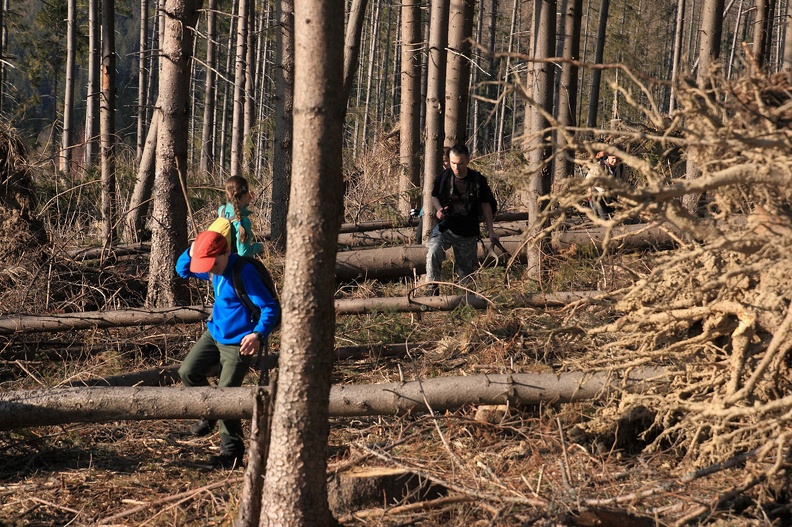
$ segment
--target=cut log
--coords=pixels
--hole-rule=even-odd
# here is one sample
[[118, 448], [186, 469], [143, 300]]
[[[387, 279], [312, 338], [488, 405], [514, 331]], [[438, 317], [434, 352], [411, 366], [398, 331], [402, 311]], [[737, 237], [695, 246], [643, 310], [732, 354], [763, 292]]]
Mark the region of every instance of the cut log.
[[[85, 329], [203, 322], [211, 312], [211, 306], [188, 306], [179, 308], [160, 308], [74, 313], [47, 316], [19, 315], [0, 316], [0, 335], [7, 335], [25, 332], [58, 332]], [[382, 312], [404, 312], [451, 311], [465, 303], [477, 309], [485, 309], [490, 305], [486, 300], [473, 296], [441, 296], [437, 297], [403, 297], [335, 300], [336, 315], [355, 315]], [[581, 299], [602, 294], [595, 291], [541, 293], [525, 295], [516, 302], [528, 307], [562, 306]]]
[[[343, 417], [394, 415], [427, 411], [427, 403], [435, 411], [454, 410], [467, 405], [490, 404], [526, 405], [553, 402], [569, 402], [600, 398], [615, 390], [641, 391], [647, 386], [664, 381], [665, 370], [647, 368], [633, 371], [625, 377], [603, 372], [591, 374], [580, 372], [561, 373], [461, 376], [443, 377], [418, 381], [364, 385], [336, 385], [331, 387], [329, 410], [330, 416]], [[226, 388], [124, 387], [98, 387], [94, 388], [58, 388], [0, 393], [0, 431], [20, 428], [63, 424], [73, 422], [101, 422], [125, 420], [184, 419], [250, 419], [257, 387]]]

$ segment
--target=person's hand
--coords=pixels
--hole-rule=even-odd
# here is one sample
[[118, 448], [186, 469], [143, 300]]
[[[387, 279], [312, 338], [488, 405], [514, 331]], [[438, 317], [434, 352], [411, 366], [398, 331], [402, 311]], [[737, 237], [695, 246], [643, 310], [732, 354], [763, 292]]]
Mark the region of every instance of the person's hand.
[[489, 232], [489, 238], [492, 243], [498, 243], [500, 239], [500, 235], [496, 232], [495, 233], [494, 229]]
[[436, 212], [436, 216], [438, 220], [442, 220], [444, 216], [447, 209], [447, 207], [443, 207], [443, 208], [437, 210]]
[[260, 344], [260, 340], [258, 334], [254, 332], [247, 335], [241, 340], [240, 345], [240, 355], [251, 355], [255, 354], [258, 350]]

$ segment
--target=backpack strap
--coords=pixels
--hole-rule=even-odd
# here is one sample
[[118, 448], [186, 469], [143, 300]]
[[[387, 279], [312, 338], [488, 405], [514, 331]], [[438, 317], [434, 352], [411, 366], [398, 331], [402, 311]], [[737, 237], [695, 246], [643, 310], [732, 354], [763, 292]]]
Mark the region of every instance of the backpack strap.
[[249, 257], [239, 256], [234, 264], [232, 275], [232, 283], [235, 293], [242, 303], [247, 309], [251, 317], [252, 321], [257, 322], [261, 314], [261, 309], [252, 302], [245, 288], [242, 278], [242, 269], [247, 263], [251, 263]]

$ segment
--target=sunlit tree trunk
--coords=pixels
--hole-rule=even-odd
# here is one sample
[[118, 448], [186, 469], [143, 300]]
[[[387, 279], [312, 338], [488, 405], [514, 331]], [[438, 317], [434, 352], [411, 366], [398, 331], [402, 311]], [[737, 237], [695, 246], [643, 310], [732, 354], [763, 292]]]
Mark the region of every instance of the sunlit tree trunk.
[[85, 145], [83, 162], [86, 169], [92, 167], [96, 157], [99, 132], [100, 80], [101, 43], [100, 30], [99, 0], [88, 0], [88, 40], [87, 63], [87, 89], [85, 123]]
[[[574, 126], [577, 104], [578, 80], [578, 67], [566, 61], [562, 66], [559, 85], [557, 119], [560, 126], [565, 127]], [[579, 60], [580, 38], [582, 15], [582, 0], [569, 0], [566, 10], [563, 14], [565, 18], [562, 57], [568, 61]], [[565, 152], [564, 148], [567, 144], [567, 139], [563, 133], [557, 131], [556, 142], [556, 147], [558, 151], [555, 161], [555, 181], [573, 175], [574, 166], [572, 162], [575, 152]]]
[[784, 45], [783, 50], [783, 63], [782, 70], [787, 72], [787, 79], [792, 83], [792, 18], [789, 6], [790, 2], [787, 0], [785, 5], [784, 28], [784, 37], [783, 41]]
[[208, 0], [207, 12], [206, 76], [205, 81], [204, 104], [200, 166], [202, 173], [213, 175], [215, 170], [214, 155], [214, 133], [215, 123], [214, 119], [216, 108], [216, 73], [217, 61], [215, 40], [216, 36], [216, 0]]
[[250, 173], [252, 165], [252, 140], [251, 136], [255, 117], [255, 103], [256, 99], [255, 80], [255, 62], [254, 33], [256, 4], [255, 0], [248, 0], [248, 25], [246, 51], [246, 60], [244, 98], [244, 119], [242, 144], [243, 148], [242, 159], [242, 169], [243, 173]]
[[102, 213], [104, 245], [109, 248], [115, 241], [116, 208], [115, 145], [115, 110], [116, 106], [115, 93], [115, 43], [114, 4], [113, 0], [102, 0], [102, 59], [100, 121], [100, 140], [102, 195]]
[[684, 25], [685, 7], [685, 0], [677, 0], [676, 16], [675, 35], [672, 53], [671, 93], [669, 103], [669, 114], [672, 114], [676, 108], [676, 88], [679, 78], [679, 74], [682, 43], [682, 34]]
[[147, 61], [146, 52], [146, 43], [148, 36], [148, 0], [140, 0], [140, 34], [138, 65], [138, 109], [137, 132], [137, 159], [140, 160], [145, 144], [146, 126], [148, 99], [148, 70], [146, 66]]
[[753, 26], [753, 39], [752, 52], [756, 61], [759, 66], [764, 66], [767, 62], [768, 49], [771, 37], [772, 19], [770, 15], [773, 11], [773, 4], [772, 0], [756, 0], [755, 9], [755, 14]]
[[[528, 88], [532, 96], [535, 107], [529, 107], [526, 119], [528, 131], [523, 149], [526, 153], [529, 175], [528, 186], [522, 200], [529, 214], [529, 224], [534, 231], [541, 228], [539, 218], [541, 211], [539, 199], [549, 193], [552, 181], [548, 163], [551, 153], [549, 146], [548, 120], [539, 109], [551, 115], [553, 99], [552, 90], [555, 64], [539, 62], [532, 62], [529, 68]], [[556, 0], [537, 0], [534, 9], [531, 54], [535, 59], [545, 59], [551, 57], [555, 51], [556, 28]], [[542, 248], [538, 245], [529, 245], [527, 249], [527, 272], [530, 277], [538, 280], [541, 276], [541, 262]]]
[[447, 147], [467, 143], [467, 114], [470, 77], [470, 41], [472, 37], [474, 6], [474, 0], [451, 0], [449, 14], [448, 44], [449, 52], [447, 56], [446, 79], [445, 115], [444, 124], [444, 143]]
[[346, 101], [343, 96], [344, 2], [340, 0], [296, 0], [295, 5], [295, 85], [300, 87], [294, 98], [294, 135], [301, 140], [294, 145], [294, 169], [284, 281], [283, 318], [279, 372], [266, 477], [264, 482], [261, 525], [318, 526], [331, 525], [326, 486], [329, 398], [333, 357], [325, 351], [334, 343], [335, 323], [334, 297], [335, 289], [334, 271], [337, 249], [337, 239], [342, 217], [342, 141]]
[[72, 147], [74, 143], [74, 132], [73, 128], [74, 118], [74, 97], [75, 75], [75, 56], [76, 52], [75, 45], [76, 21], [76, 0], [67, 0], [67, 52], [64, 92], [63, 123], [61, 150], [61, 164], [60, 169], [66, 174], [71, 173], [72, 151]]
[[[702, 15], [699, 50], [699, 60], [696, 81], [699, 88], [705, 89], [709, 87], [711, 70], [720, 57], [720, 51], [724, 4], [724, 0], [705, 0], [702, 9]], [[685, 208], [691, 213], [696, 213], [701, 196], [697, 193], [685, 195], [682, 200]], [[686, 179], [694, 179], [700, 176], [700, 172], [694, 161], [689, 157], [686, 164]]]
[[435, 222], [431, 194], [434, 181], [442, 166], [445, 86], [446, 52], [448, 36], [448, 24], [449, 0], [432, 0], [431, 5], [429, 47], [427, 71], [426, 106], [426, 126], [424, 156], [423, 205], [423, 226], [422, 239], [428, 241]]
[[248, 5], [251, 0], [239, 0], [238, 8], [235, 59], [234, 89], [233, 102], [230, 172], [231, 176], [242, 175], [242, 155], [244, 132], [244, 105], [246, 77], [246, 68], [248, 20]]
[[[611, 0], [601, 0], [598, 30], [596, 40], [594, 64], [601, 64], [603, 60], [609, 7]], [[594, 69], [592, 72], [591, 86], [588, 111], [587, 127], [594, 128], [597, 126], [597, 121], [600, 91], [601, 73], [601, 69]]]
[[380, 15], [380, 2], [376, 2], [374, 8], [372, 15], [372, 24], [369, 53], [368, 67], [367, 70], [365, 95], [364, 112], [362, 123], [362, 131], [361, 136], [363, 148], [366, 148], [368, 141], [368, 125], [370, 117], [370, 112], [372, 89], [372, 83], [374, 75], [374, 67], [378, 50], [378, 42]]
[[403, 217], [407, 217], [411, 208], [417, 207], [420, 200], [415, 191], [420, 188], [420, 113], [421, 99], [420, 94], [421, 72], [421, 12], [418, 0], [403, 0], [401, 6], [401, 89], [400, 112], [400, 162], [401, 168], [399, 190], [400, 195], [399, 210]]
[[186, 133], [188, 122], [191, 53], [193, 48], [193, 29], [197, 23], [201, 0], [165, 0], [164, 8], [168, 15], [163, 26], [161, 74], [157, 104], [161, 119], [158, 127], [154, 197], [152, 216], [152, 237], [147, 298], [147, 305], [165, 307], [177, 304], [182, 298], [174, 270], [177, 257], [187, 246], [187, 194], [186, 185], [188, 138]]
[[282, 0], [276, 3], [276, 14], [279, 24], [276, 57], [276, 72], [275, 131], [274, 142], [271, 229], [271, 240], [277, 250], [284, 250], [286, 246], [286, 224], [291, 183], [292, 161], [291, 155], [292, 143], [292, 115], [294, 92], [294, 5], [293, 0]]

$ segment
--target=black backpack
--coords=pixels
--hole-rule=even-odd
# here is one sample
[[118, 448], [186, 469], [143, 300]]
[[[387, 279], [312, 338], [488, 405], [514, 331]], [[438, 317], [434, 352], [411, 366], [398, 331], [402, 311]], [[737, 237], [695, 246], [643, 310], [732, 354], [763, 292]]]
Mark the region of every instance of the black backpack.
[[[477, 200], [479, 207], [479, 213], [481, 216], [481, 181], [482, 175], [478, 172], [471, 169], [469, 170], [473, 175], [473, 188], [470, 193]], [[453, 171], [449, 168], [444, 171], [441, 175], [441, 195], [446, 194], [450, 196], [452, 189], [451, 187], [453, 175]], [[489, 202], [492, 211], [493, 219], [498, 209], [498, 204], [494, 194], [490, 192], [491, 198]]]
[[261, 314], [260, 308], [251, 301], [244, 287], [242, 279], [242, 270], [245, 264], [249, 264], [253, 265], [259, 274], [265, 287], [278, 305], [279, 311], [273, 330], [277, 329], [280, 325], [281, 321], [281, 311], [278, 293], [271, 275], [265, 265], [259, 260], [255, 258], [246, 256], [239, 256], [233, 267], [232, 276], [232, 283], [236, 294], [244, 305], [249, 311], [254, 322], [258, 321]]

